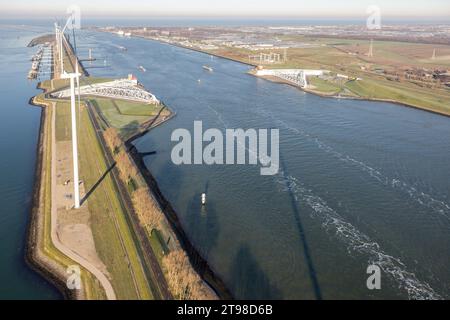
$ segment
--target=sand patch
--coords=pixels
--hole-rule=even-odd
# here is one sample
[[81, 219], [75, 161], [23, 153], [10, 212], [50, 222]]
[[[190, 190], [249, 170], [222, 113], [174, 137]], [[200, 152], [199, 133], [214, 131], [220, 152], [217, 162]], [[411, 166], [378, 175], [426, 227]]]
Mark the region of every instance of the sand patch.
[[58, 235], [62, 243], [67, 247], [80, 256], [92, 263], [97, 268], [106, 275], [109, 276], [109, 275], [105, 266], [98, 256], [95, 248], [94, 239], [91, 230], [89, 226], [85, 224], [67, 224], [58, 228]]
[[[96, 251], [94, 238], [90, 226], [90, 213], [86, 202], [82, 204], [81, 209], [73, 210], [73, 174], [72, 145], [71, 141], [58, 141], [56, 144], [56, 186], [55, 188], [57, 212], [57, 235], [61, 243], [66, 247], [92, 264], [103, 273], [109, 277], [107, 269], [99, 257]], [[85, 193], [83, 182], [80, 185], [80, 197], [82, 200]]]

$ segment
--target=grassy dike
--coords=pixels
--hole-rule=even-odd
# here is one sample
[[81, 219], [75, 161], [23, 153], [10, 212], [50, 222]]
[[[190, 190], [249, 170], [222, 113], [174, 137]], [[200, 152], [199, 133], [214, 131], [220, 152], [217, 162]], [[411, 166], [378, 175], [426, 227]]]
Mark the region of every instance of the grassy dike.
[[[100, 178], [108, 169], [109, 165], [106, 160], [101, 144], [98, 140], [87, 111], [83, 104], [77, 117], [79, 121], [79, 144], [80, 178], [84, 183], [85, 191], [92, 190], [87, 202], [91, 214], [90, 225], [94, 238], [97, 253], [107, 268], [113, 288], [118, 299], [151, 299], [160, 297], [154, 295], [150, 287], [150, 281], [145, 273], [138, 243], [127, 218], [127, 214], [114, 181], [111, 175], [106, 175], [102, 181], [98, 184]], [[43, 95], [39, 95], [35, 101], [40, 100], [45, 104], [56, 103], [56, 141], [65, 141], [70, 140], [70, 105], [69, 101], [48, 99]], [[55, 80], [52, 86], [48, 80], [43, 86], [57, 90], [67, 85], [65, 81]], [[104, 295], [98, 295], [88, 294], [85, 298], [104, 298]], [[87, 292], [97, 292], [96, 288], [91, 289], [92, 286], [86, 286]], [[89, 273], [85, 272], [87, 278], [93, 276]], [[46, 225], [44, 229], [49, 230], [50, 226]], [[51, 113], [51, 108], [47, 108]]]
[[[145, 274], [139, 252], [139, 245], [127, 220], [127, 213], [124, 207], [113, 178], [108, 174], [95, 189], [89, 197], [88, 204], [91, 215], [91, 226], [98, 254], [107, 267], [112, 279], [112, 284], [116, 292], [118, 299], [153, 299], [154, 297]], [[91, 190], [110, 166], [106, 161], [102, 148], [95, 133], [85, 107], [81, 107], [79, 131], [83, 133], [79, 135], [80, 171], [80, 176], [84, 183], [87, 190]], [[62, 103], [58, 109], [62, 117], [70, 118], [70, 107], [69, 103]]]
[[[117, 128], [124, 147], [126, 139], [133, 138], [170, 119], [175, 114], [163, 105], [153, 106], [124, 101], [93, 97], [88, 97], [82, 101], [80, 112], [77, 116], [79, 129], [79, 154], [80, 178], [84, 183], [85, 192], [92, 190], [87, 201], [91, 215], [90, 225], [94, 238], [97, 253], [107, 268], [111, 282], [118, 299], [181, 299], [180, 294], [172, 294], [166, 279], [168, 270], [164, 266], [164, 257], [171, 252], [178, 252], [184, 248], [177, 239], [178, 232], [174, 233], [169, 222], [164, 219], [157, 228], [149, 228], [142, 225], [135, 212], [132, 199], [134, 191], [143, 188], [147, 190], [150, 201], [155, 201], [149, 188], [137, 166], [132, 181], [124, 181], [117, 167], [109, 170], [116, 161], [114, 151], [109, 148], [103, 138], [103, 131], [112, 127]], [[32, 232], [42, 233], [43, 237], [35, 242], [44, 250], [34, 250], [37, 246], [30, 246], [30, 253], [42, 252], [40, 260], [36, 258], [30, 259], [45, 272], [41, 272], [64, 291], [65, 271], [68, 266], [78, 264], [59, 252], [53, 245], [50, 237], [51, 179], [51, 114], [55, 109], [55, 134], [56, 142], [71, 141], [70, 104], [68, 100], [51, 99], [48, 93], [68, 87], [67, 81], [55, 80], [43, 82], [40, 87], [46, 91], [33, 99], [34, 104], [43, 106], [43, 122], [46, 126], [41, 129], [42, 145], [42, 168], [37, 168], [45, 181], [39, 189], [46, 195], [37, 201], [35, 206], [45, 206], [44, 222], [40, 225], [33, 223], [30, 228]], [[101, 283], [86, 270], [82, 270], [83, 290], [75, 295], [67, 293], [67, 297], [79, 299], [106, 299]], [[195, 285], [202, 288], [197, 290], [206, 293], [202, 297], [215, 298], [214, 293], [197, 278]], [[33, 215], [38, 219], [42, 218], [42, 210]], [[93, 82], [103, 81], [91, 77]], [[165, 214], [160, 210], [161, 220]], [[191, 266], [186, 268], [194, 273]], [[170, 238], [170, 246], [166, 245]]]
[[[164, 105], [145, 105], [135, 102], [88, 97], [86, 103], [93, 124], [96, 132], [103, 132], [99, 137], [101, 145], [106, 147], [103, 151], [110, 163], [117, 161], [117, 166], [112, 172], [116, 178], [118, 189], [127, 208], [128, 216], [131, 224], [143, 249], [143, 257], [148, 270], [149, 277], [154, 292], [159, 293], [162, 298], [189, 299], [202, 299], [231, 298], [231, 295], [222, 281], [214, 273], [192, 245], [184, 232], [175, 212], [163, 198], [157, 185], [156, 181], [149, 179], [150, 173], [142, 163], [141, 154], [135, 149], [131, 142], [143, 135], [153, 128], [172, 118], [175, 114]], [[151, 225], [142, 220], [142, 214], [132, 199], [144, 190], [148, 201], [147, 212], [153, 212], [158, 221], [155, 225]], [[178, 269], [168, 261], [175, 256], [181, 257], [179, 263], [182, 267]], [[114, 139], [106, 134], [112, 130]]]
[[[53, 244], [51, 237], [51, 149], [52, 144], [51, 141], [52, 112], [51, 103], [45, 100], [43, 94], [41, 94], [31, 100], [31, 104], [42, 107], [41, 118], [41, 123], [38, 148], [37, 153], [37, 161], [32, 212], [28, 232], [28, 239], [26, 251], [26, 259], [30, 266], [41, 274], [58, 288], [66, 298], [79, 299], [106, 299], [105, 292], [97, 280], [85, 269], [81, 267], [82, 290], [69, 290], [66, 285], [67, 274], [66, 271], [68, 267], [77, 263], [60, 252]], [[46, 90], [48, 85], [40, 85], [39, 88]]]
[[[107, 293], [113, 290], [117, 299], [213, 299], [217, 297], [211, 289], [195, 271], [163, 212], [156, 202], [153, 190], [139, 170], [139, 166], [134, 163], [125, 142], [141, 135], [175, 115], [163, 104], [150, 105], [133, 101], [92, 97], [82, 97], [82, 102], [77, 114], [79, 161], [80, 178], [87, 200], [89, 215], [88, 225], [92, 233], [97, 255], [106, 268], [108, 281], [101, 282], [91, 273], [82, 268], [83, 289], [75, 292], [66, 290], [67, 266], [80, 265], [58, 250], [52, 241], [56, 241], [52, 229], [52, 157], [52, 145], [67, 145], [71, 142], [70, 99], [54, 99], [49, 93], [68, 88], [68, 80], [58, 79], [58, 60], [55, 54], [55, 79], [42, 82], [38, 86], [45, 91], [32, 99], [31, 104], [42, 106], [43, 110], [38, 163], [34, 205], [29, 235], [28, 259], [34, 267], [55, 284], [68, 298], [81, 299], [107, 299]], [[110, 147], [105, 139], [105, 130], [114, 128], [117, 133], [117, 141], [121, 141], [120, 158], [115, 149]], [[66, 72], [74, 70], [74, 60], [71, 47], [66, 45], [64, 56]], [[87, 76], [81, 79], [81, 85], [112, 80], [88, 77], [81, 64], [78, 69]], [[160, 222], [151, 228], [141, 217], [150, 213], [156, 214]], [[139, 190], [141, 197], [148, 206], [139, 208], [135, 202]], [[103, 284], [113, 288], [105, 292]], [[58, 242], [58, 248], [66, 251]], [[127, 165], [124, 173], [123, 160]], [[54, 133], [56, 141], [51, 141]]]

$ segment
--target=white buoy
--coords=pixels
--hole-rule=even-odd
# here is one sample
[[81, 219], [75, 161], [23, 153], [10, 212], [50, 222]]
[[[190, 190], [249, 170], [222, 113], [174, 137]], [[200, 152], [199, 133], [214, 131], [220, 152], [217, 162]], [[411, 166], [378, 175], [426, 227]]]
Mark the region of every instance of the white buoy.
[[201, 197], [201, 201], [202, 205], [205, 205], [206, 203], [206, 194], [204, 193], [202, 193]]

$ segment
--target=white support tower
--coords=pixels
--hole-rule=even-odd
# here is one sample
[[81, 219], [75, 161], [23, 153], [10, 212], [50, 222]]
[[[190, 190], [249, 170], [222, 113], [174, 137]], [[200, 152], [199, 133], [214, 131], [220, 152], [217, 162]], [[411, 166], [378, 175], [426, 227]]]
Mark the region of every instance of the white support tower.
[[79, 182], [78, 156], [77, 135], [76, 109], [75, 92], [75, 79], [79, 87], [79, 78], [80, 74], [78, 72], [78, 61], [74, 61], [76, 62], [76, 73], [64, 73], [60, 78], [66, 79], [70, 79], [71, 105], [71, 121], [72, 141], [73, 163], [73, 173], [74, 195], [74, 208], [77, 209], [80, 207]]
[[373, 39], [371, 39], [370, 44], [369, 52], [368, 53], [368, 57], [373, 57]]
[[76, 112], [75, 87], [75, 80], [79, 90], [79, 79], [80, 75], [78, 71], [78, 59], [75, 55], [74, 61], [75, 65], [75, 73], [66, 73], [64, 69], [63, 56], [63, 47], [64, 43], [68, 44], [66, 39], [64, 35], [64, 32], [67, 27], [72, 21], [73, 17], [71, 16], [67, 21], [66, 25], [61, 31], [55, 23], [55, 29], [57, 41], [57, 44], [59, 51], [61, 70], [60, 79], [70, 79], [71, 120], [72, 142], [73, 164], [73, 173], [74, 195], [74, 208], [77, 209], [80, 207], [79, 178], [78, 163], [77, 129]]
[[63, 58], [64, 44], [63, 42], [67, 43], [64, 33], [69, 24], [69, 23], [73, 23], [72, 19], [74, 18], [71, 16], [70, 16], [66, 23], [66, 24], [62, 30], [57, 29], [57, 33], [59, 52], [60, 62], [61, 68], [60, 73], [61, 71], [61, 77], [64, 73], [64, 60]]

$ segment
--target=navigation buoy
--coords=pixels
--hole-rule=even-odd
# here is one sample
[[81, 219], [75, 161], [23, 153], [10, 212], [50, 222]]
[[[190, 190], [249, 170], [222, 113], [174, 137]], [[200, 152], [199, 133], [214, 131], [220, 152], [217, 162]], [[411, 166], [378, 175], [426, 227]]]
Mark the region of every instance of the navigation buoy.
[[204, 193], [202, 193], [201, 197], [201, 201], [202, 205], [205, 205], [206, 203], [206, 194]]

